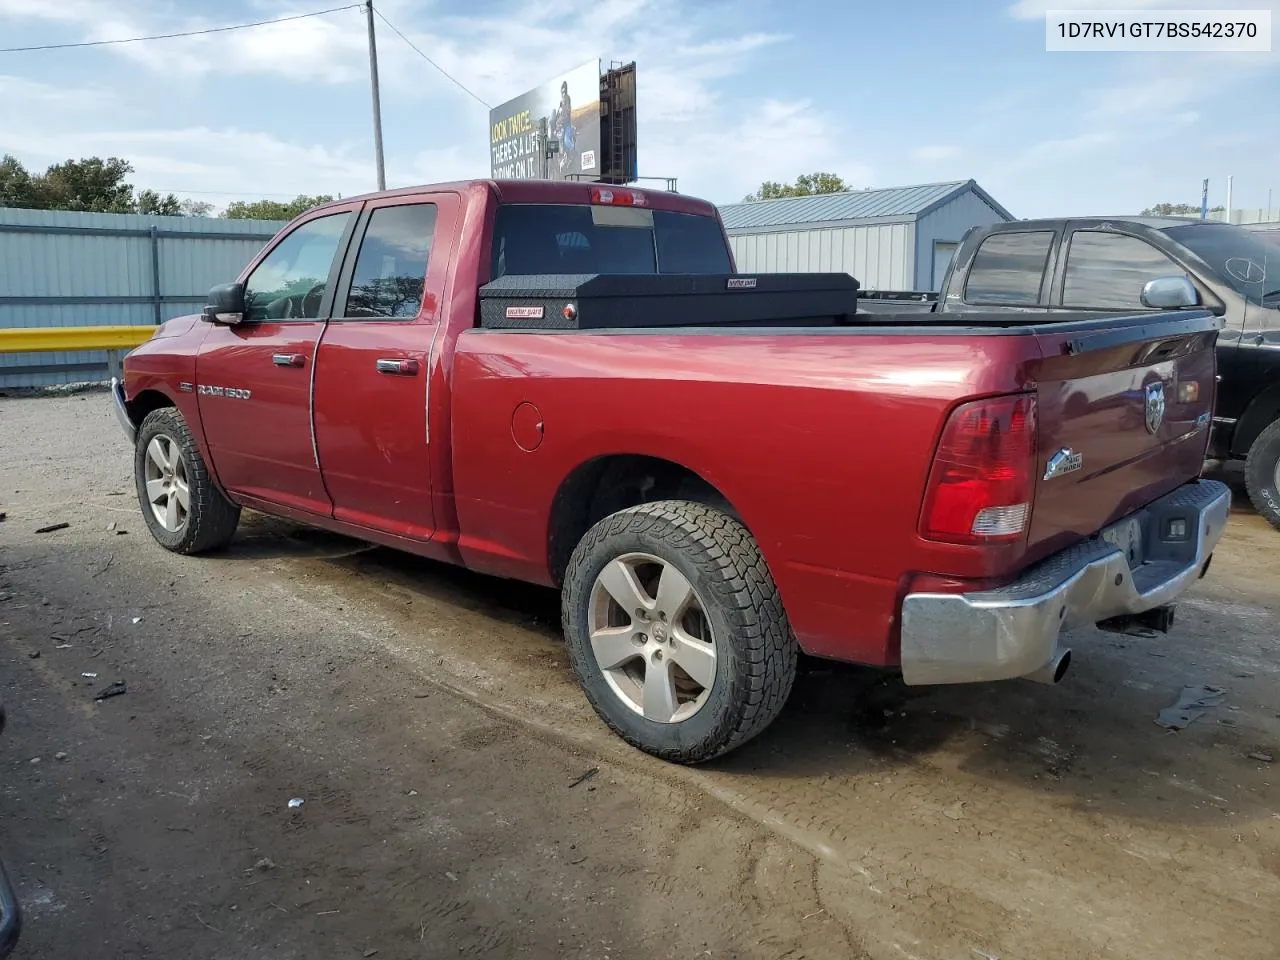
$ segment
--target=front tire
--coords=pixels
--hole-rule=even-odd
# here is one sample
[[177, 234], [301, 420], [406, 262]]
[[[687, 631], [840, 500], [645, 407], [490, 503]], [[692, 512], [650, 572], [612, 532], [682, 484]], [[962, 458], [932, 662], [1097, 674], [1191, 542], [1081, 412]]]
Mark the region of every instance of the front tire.
[[783, 708], [794, 680], [799, 651], [773, 580], [754, 539], [740, 521], [713, 507], [685, 501], [667, 500], [628, 508], [599, 521], [581, 540], [570, 559], [562, 592], [562, 618], [571, 662], [590, 704], [613, 731], [637, 748], [671, 762], [698, 763], [724, 755], [762, 732]]
[[138, 431], [135, 450], [135, 482], [144, 520], [154, 539], [168, 550], [182, 554], [197, 554], [221, 548], [231, 540], [239, 523], [240, 508], [226, 498], [214, 484], [205, 463], [181, 413], [176, 408], [166, 407], [147, 414]]
[[1275, 527], [1280, 530], [1280, 420], [1276, 420], [1264, 429], [1251, 446], [1245, 464], [1246, 487], [1251, 501], [1257, 511]]

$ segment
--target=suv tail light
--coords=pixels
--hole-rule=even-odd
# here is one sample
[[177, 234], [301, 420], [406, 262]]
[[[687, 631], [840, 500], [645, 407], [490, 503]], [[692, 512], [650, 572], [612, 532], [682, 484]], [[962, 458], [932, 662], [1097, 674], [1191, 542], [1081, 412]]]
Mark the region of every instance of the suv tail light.
[[1009, 542], [1026, 535], [1035, 485], [1034, 470], [1036, 459], [1036, 400], [1030, 393], [967, 402], [954, 409], [948, 420], [932, 464], [920, 525], [921, 535], [930, 540], [969, 544]]
[[647, 205], [645, 195], [637, 191], [612, 188], [591, 187], [591, 200], [592, 204], [643, 207]]

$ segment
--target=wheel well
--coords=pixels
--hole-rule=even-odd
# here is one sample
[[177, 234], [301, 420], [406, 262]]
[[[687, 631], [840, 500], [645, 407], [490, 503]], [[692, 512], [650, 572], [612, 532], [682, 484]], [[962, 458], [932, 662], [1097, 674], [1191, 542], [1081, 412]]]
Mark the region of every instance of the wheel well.
[[1237, 424], [1232, 437], [1232, 453], [1236, 456], [1243, 457], [1248, 455], [1249, 450], [1261, 432], [1280, 416], [1280, 384], [1275, 384], [1263, 390], [1251, 401]]
[[639, 455], [613, 455], [595, 459], [579, 466], [562, 483], [553, 502], [548, 533], [548, 553], [549, 569], [556, 583], [561, 583], [571, 555], [581, 538], [596, 522], [617, 511], [648, 502], [666, 499], [683, 499], [717, 507], [741, 519], [727, 498], [716, 488], [693, 471], [679, 464], [659, 458]]
[[177, 406], [167, 395], [155, 390], [145, 390], [126, 404], [131, 419], [135, 425], [140, 425], [147, 415], [160, 408]]

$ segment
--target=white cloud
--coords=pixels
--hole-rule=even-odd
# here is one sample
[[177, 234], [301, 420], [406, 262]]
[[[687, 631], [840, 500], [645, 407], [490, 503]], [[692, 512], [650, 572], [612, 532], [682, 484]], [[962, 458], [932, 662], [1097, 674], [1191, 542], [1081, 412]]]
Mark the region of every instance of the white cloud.
[[[641, 174], [680, 177], [680, 189], [736, 199], [766, 179], [788, 180], [814, 169], [830, 169], [852, 182], [871, 179], [866, 166], [842, 152], [830, 122], [803, 100], [741, 103], [733, 87], [762, 52], [790, 38], [750, 28], [726, 29], [724, 10], [677, 0], [544, 0], [530, 4], [476, 5], [476, 14], [441, 16], [407, 0], [386, 0], [379, 8], [446, 72], [490, 103], [500, 103], [590, 58], [638, 62]], [[206, 190], [239, 189], [253, 192], [338, 190], [344, 184], [373, 182], [365, 124], [348, 127], [360, 141], [352, 147], [311, 148], [254, 132], [207, 131], [189, 125], [173, 131], [147, 129], [148, 102], [135, 98], [128, 124], [101, 116], [87, 126], [60, 110], [39, 114], [22, 108], [26, 154], [116, 152], [135, 162], [138, 183]], [[265, 102], [273, 83], [347, 85], [367, 83], [366, 40], [360, 10], [245, 30], [101, 48], [102, 54], [184, 82], [195, 105], [225, 76], [262, 76]], [[383, 122], [401, 152], [387, 155], [389, 184], [488, 175], [487, 111], [444, 78], [379, 20], [379, 62], [384, 87]], [[60, 0], [59, 4], [0, 0], [0, 19], [42, 20], [59, 29], [53, 39], [96, 40], [205, 28], [225, 24], [227, 15], [184, 16], [162, 0], [141, 0], [125, 8], [110, 0]], [[422, 130], [394, 130], [408, 102], [433, 111], [433, 123], [410, 119]], [[250, 103], [239, 112], [242, 127], [268, 127], [271, 108]], [[295, 0], [285, 6], [260, 7], [262, 19], [306, 10]], [[3, 132], [17, 134], [16, 116]]]
[[959, 157], [963, 151], [959, 147], [950, 145], [931, 145], [917, 148], [912, 151], [912, 158], [921, 163], [934, 163]]
[[1086, 11], [1122, 9], [1133, 10], [1152, 8], [1171, 9], [1179, 7], [1195, 7], [1203, 5], [1203, 0], [1020, 0], [1008, 9], [1012, 16], [1019, 19], [1044, 19], [1048, 11]]
[[660, 176], [679, 175], [681, 191], [695, 193], [717, 202], [736, 202], [767, 180], [791, 182], [800, 174], [822, 169], [836, 173], [852, 186], [859, 187], [873, 181], [873, 171], [837, 147], [829, 137], [830, 123], [807, 101], [768, 100], [754, 105], [750, 115], [727, 129], [688, 124], [667, 136], [657, 130], [643, 149], [642, 174]]

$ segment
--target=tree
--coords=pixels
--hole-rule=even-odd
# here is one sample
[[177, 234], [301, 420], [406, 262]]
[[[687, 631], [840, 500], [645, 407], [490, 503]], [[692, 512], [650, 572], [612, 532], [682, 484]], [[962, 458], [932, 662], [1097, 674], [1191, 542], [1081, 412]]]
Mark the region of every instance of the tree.
[[155, 191], [148, 189], [141, 191], [138, 195], [135, 206], [136, 212], [140, 214], [171, 216], [178, 216], [183, 215], [183, 203], [172, 193], [162, 197]]
[[35, 189], [32, 178], [23, 165], [14, 156], [6, 154], [0, 160], [0, 207], [11, 207], [26, 208], [31, 206]]
[[[1141, 216], [1199, 216], [1201, 206], [1183, 203], [1160, 203], [1142, 210]], [[1224, 210], [1224, 206], [1209, 207], [1209, 212], [1220, 212]]]
[[766, 180], [755, 193], [744, 198], [745, 202], [843, 192], [849, 189], [841, 177], [835, 174], [823, 172], [817, 172], [799, 176], [793, 185], [788, 185]]
[[132, 185], [124, 179], [133, 171], [132, 165], [123, 159], [91, 157], [79, 160], [70, 159], [60, 164], [50, 166], [38, 180], [39, 184], [36, 198], [40, 206], [47, 209], [118, 213], [130, 213], [136, 210]]
[[205, 201], [200, 201], [192, 199], [188, 199], [181, 202], [181, 214], [190, 217], [207, 217], [212, 214], [214, 207], [212, 203]]
[[332, 201], [333, 197], [328, 195], [307, 196], [301, 194], [293, 200], [285, 203], [269, 200], [262, 200], [254, 202], [234, 201], [227, 208], [223, 216], [233, 219], [274, 220], [283, 221], [290, 220], [302, 213], [319, 205]]

